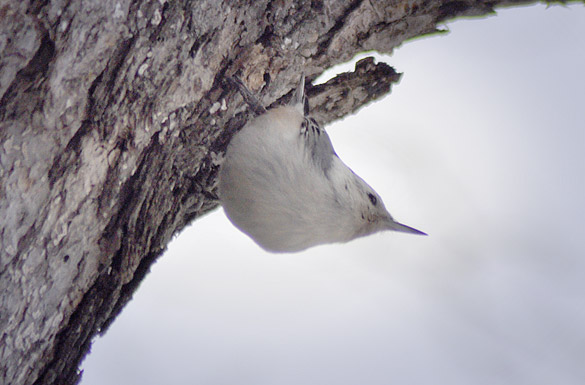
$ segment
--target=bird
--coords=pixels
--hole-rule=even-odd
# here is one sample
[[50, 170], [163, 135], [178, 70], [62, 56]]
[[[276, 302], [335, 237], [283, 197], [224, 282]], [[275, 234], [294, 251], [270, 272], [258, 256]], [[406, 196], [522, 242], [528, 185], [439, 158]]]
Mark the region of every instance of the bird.
[[227, 147], [219, 173], [218, 197], [228, 219], [266, 251], [277, 253], [288, 253], [299, 252], [321, 244], [342, 243], [381, 231], [388, 230], [421, 235], [426, 233], [395, 221], [386, 208], [379, 194], [345, 164], [336, 153], [328, 134], [308, 113], [308, 103], [305, 93], [305, 78], [304, 73], [291, 100], [288, 104], [266, 110], [239, 79], [231, 78], [247, 102], [258, 115], [247, 122], [241, 130], [234, 134]]

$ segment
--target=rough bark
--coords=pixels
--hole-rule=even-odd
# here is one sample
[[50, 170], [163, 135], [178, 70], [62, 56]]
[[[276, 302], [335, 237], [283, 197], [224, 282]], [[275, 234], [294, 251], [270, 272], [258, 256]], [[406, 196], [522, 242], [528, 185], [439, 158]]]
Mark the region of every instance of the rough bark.
[[[331, 66], [369, 49], [387, 53], [409, 38], [437, 32], [437, 24], [454, 17], [490, 14], [495, 6], [523, 4], [531, 1], [428, 0], [344, 1], [169, 1], [89, 0], [25, 1], [1, 0], [0, 9], [0, 384], [73, 384], [79, 380], [78, 365], [89, 348], [93, 335], [104, 332], [127, 302], [169, 240], [189, 222], [217, 207], [216, 184], [218, 161], [233, 133], [244, 124], [249, 114], [239, 94], [225, 80], [225, 76], [238, 75], [268, 105], [284, 101], [303, 71], [311, 80]], [[308, 90], [316, 119], [323, 124], [358, 110], [363, 105], [388, 93], [400, 76], [390, 66], [367, 59], [357, 64], [356, 70]]]

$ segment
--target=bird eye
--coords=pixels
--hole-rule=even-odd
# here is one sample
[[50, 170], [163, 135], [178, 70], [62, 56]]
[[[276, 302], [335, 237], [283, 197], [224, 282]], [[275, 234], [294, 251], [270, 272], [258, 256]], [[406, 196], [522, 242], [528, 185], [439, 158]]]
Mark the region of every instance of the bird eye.
[[374, 206], [377, 204], [377, 200], [376, 196], [371, 193], [368, 193], [368, 196], [371, 202]]

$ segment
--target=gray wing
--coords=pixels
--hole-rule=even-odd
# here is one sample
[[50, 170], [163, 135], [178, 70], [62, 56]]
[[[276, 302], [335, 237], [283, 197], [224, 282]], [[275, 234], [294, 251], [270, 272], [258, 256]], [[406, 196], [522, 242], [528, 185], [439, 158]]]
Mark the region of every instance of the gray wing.
[[311, 155], [312, 159], [318, 168], [322, 169], [325, 175], [328, 176], [328, 172], [331, 167], [334, 157], [337, 157], [330, 139], [326, 131], [319, 127], [315, 120], [311, 118], [305, 118], [301, 128], [301, 133], [304, 137], [307, 150]]

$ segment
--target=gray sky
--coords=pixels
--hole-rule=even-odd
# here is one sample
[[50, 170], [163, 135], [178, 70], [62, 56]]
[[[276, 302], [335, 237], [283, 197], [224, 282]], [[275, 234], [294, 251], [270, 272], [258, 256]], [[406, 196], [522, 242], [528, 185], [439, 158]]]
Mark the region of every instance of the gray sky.
[[459, 20], [449, 24], [450, 33], [409, 42], [383, 60], [405, 74], [390, 96], [327, 128], [339, 156], [380, 193], [395, 219], [429, 233], [428, 238], [386, 232], [343, 245], [320, 246], [298, 254], [267, 254], [230, 224], [221, 209], [193, 223], [172, 244], [104, 338], [97, 339], [84, 365], [83, 385], [122, 384], [236, 384], [240, 385], [357, 384], [379, 385], [394, 384], [580, 385], [585, 383], [585, 155], [585, 7], [536, 7], [501, 10], [498, 16], [480, 20]]

